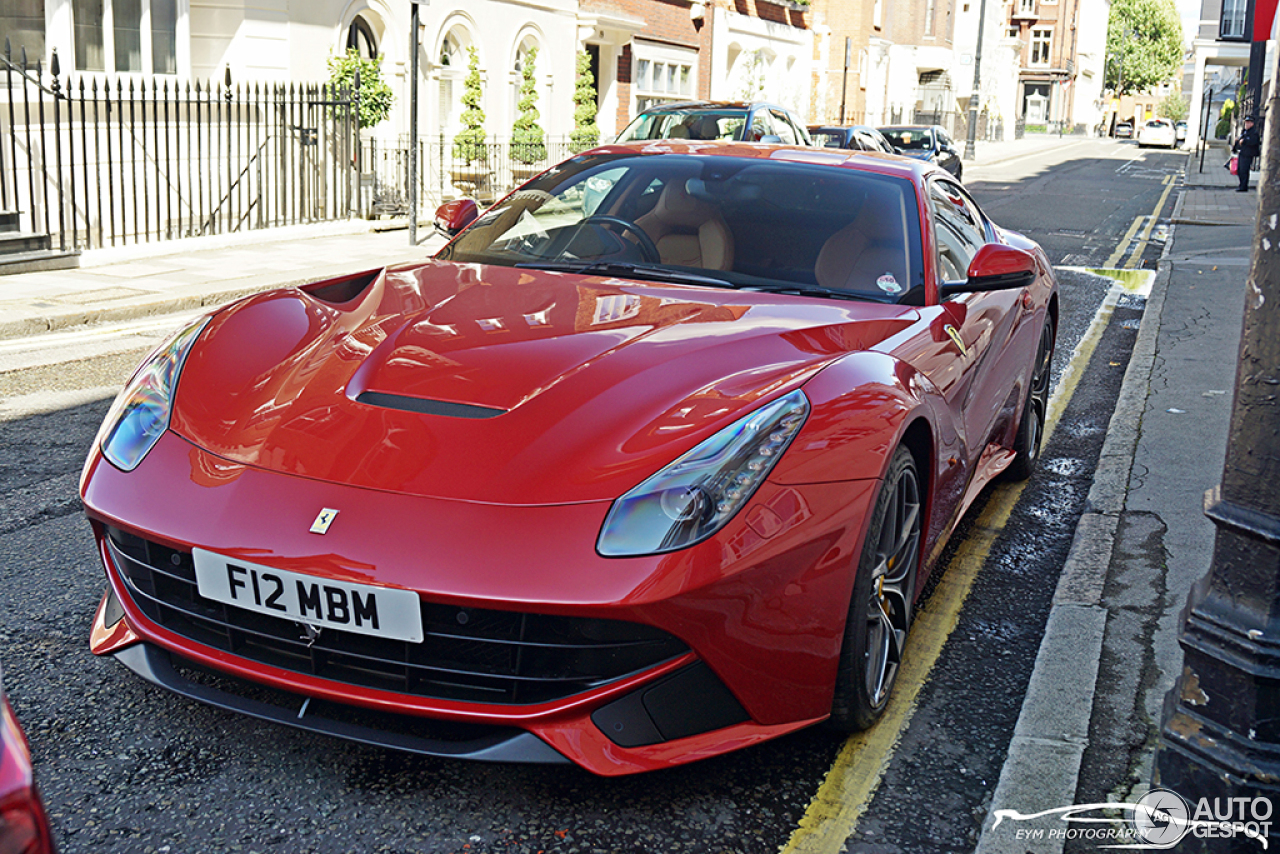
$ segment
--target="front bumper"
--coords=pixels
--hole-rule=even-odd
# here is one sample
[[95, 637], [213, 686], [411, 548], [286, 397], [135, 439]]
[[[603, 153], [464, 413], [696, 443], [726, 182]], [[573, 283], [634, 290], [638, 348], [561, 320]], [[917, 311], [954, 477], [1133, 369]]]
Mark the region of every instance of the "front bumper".
[[[148, 680], [192, 698], [269, 720], [359, 741], [433, 755], [518, 762], [570, 760], [598, 774], [619, 774], [660, 768], [731, 750], [818, 722], [828, 713], [864, 510], [873, 482], [784, 487], [767, 484], [744, 513], [715, 538], [683, 552], [648, 558], [605, 560], [592, 547], [608, 503], [546, 507], [498, 507], [382, 493], [261, 471], [216, 459], [168, 433], [138, 469], [126, 474], [95, 458], [87, 467], [83, 490], [111, 587], [96, 618], [91, 646], [97, 654], [112, 654]], [[197, 546], [283, 568], [415, 590], [426, 604], [644, 625], [678, 639], [682, 649], [636, 670], [534, 702], [487, 702], [325, 678], [205, 642], [151, 617], [136, 601], [106, 534], [116, 527], [183, 554]], [[329, 535], [318, 536], [307, 531], [319, 507], [343, 508]], [[479, 728], [471, 738], [435, 738], [436, 722]], [[206, 671], [250, 689], [231, 691], [190, 675]], [[252, 694], [259, 688], [281, 693], [268, 703]], [[399, 724], [355, 720], [364, 717], [392, 716]]]

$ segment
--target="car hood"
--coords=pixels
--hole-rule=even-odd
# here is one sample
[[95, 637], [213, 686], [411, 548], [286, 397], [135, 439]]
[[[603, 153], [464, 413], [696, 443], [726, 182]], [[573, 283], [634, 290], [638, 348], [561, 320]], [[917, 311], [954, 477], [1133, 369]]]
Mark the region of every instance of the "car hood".
[[249, 298], [217, 313], [186, 360], [176, 395], [171, 430], [225, 460], [303, 477], [425, 496], [510, 504], [549, 504], [614, 499], [705, 438], [769, 400], [798, 386], [832, 360], [879, 342], [918, 319], [917, 311], [905, 307], [812, 299], [433, 261], [423, 265], [377, 272], [354, 298], [333, 288], [287, 289]]

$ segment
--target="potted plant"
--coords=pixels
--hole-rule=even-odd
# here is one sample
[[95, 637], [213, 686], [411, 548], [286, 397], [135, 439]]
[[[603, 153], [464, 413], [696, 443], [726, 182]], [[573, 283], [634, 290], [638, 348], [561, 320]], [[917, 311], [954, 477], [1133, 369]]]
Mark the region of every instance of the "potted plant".
[[511, 142], [512, 174], [518, 181], [523, 182], [542, 169], [541, 163], [546, 159], [545, 133], [537, 122], [539, 115], [536, 105], [538, 96], [536, 88], [536, 60], [538, 49], [532, 46], [526, 54], [522, 67], [522, 78], [517, 106], [519, 115], [514, 123]]
[[453, 147], [454, 167], [450, 170], [454, 185], [466, 195], [473, 195], [489, 177], [486, 139], [483, 128], [485, 115], [480, 107], [482, 94], [477, 50], [472, 46], [468, 48], [469, 62], [462, 98], [465, 108], [461, 116], [463, 130], [455, 136]]
[[590, 58], [588, 52], [582, 51], [578, 53], [577, 66], [577, 76], [574, 96], [575, 112], [575, 128], [571, 135], [570, 151], [577, 153], [597, 145], [599, 141], [599, 131], [595, 121], [598, 109], [593, 75], [590, 69]]

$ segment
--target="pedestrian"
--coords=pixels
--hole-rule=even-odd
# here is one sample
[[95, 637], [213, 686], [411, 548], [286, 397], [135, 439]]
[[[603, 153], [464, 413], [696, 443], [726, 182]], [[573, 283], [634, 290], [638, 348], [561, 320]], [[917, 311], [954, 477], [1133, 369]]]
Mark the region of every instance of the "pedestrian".
[[1233, 146], [1238, 155], [1237, 166], [1237, 173], [1239, 181], [1237, 192], [1246, 192], [1249, 188], [1249, 175], [1254, 160], [1260, 155], [1261, 147], [1260, 133], [1256, 126], [1254, 116], [1250, 115], [1245, 117], [1244, 122], [1245, 129]]

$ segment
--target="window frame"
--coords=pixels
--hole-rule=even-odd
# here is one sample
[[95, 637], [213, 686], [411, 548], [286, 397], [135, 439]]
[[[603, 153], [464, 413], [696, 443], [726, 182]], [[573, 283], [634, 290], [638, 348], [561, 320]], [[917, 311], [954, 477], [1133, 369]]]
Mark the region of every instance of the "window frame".
[[[1053, 26], [1037, 26], [1031, 28], [1029, 35], [1028, 67], [1050, 67], [1052, 62]], [[1037, 60], [1037, 51], [1043, 46], [1043, 56]]]

